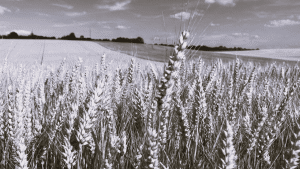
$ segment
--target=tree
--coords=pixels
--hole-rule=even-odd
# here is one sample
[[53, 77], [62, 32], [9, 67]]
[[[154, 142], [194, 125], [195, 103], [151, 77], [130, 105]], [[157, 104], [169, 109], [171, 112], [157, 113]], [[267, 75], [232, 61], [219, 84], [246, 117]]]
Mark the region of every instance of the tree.
[[31, 33], [28, 37], [28, 38], [33, 39], [35, 39], [37, 37], [32, 31]]
[[137, 37], [136, 39], [137, 43], [143, 43], [144, 45], [144, 39], [140, 37]]
[[84, 36], [82, 35], [81, 34], [80, 39], [84, 39]]
[[75, 40], [76, 38], [75, 34], [73, 32], [69, 34], [68, 37], [69, 40]]
[[7, 37], [10, 39], [15, 39], [19, 37], [19, 35], [15, 32], [11, 32]]

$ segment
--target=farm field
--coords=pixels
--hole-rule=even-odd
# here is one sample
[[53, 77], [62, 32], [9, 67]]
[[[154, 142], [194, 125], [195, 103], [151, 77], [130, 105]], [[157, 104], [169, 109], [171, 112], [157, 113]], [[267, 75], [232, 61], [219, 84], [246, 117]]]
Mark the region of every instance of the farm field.
[[[36, 63], [40, 64], [43, 56], [43, 64], [50, 65], [59, 65], [64, 57], [68, 63], [72, 63], [76, 61], [80, 56], [84, 61], [83, 65], [94, 66], [95, 62], [99, 62], [102, 55], [104, 52], [107, 56], [106, 59], [107, 63], [113, 63], [114, 68], [120, 65], [120, 67], [128, 65], [132, 56], [107, 49], [93, 42], [85, 41], [76, 41], [54, 40], [6, 40], [1, 39], [0, 42], [0, 55], [3, 61], [7, 55], [7, 63], [16, 63], [31, 64]], [[148, 62], [143, 59], [135, 58], [143, 67], [147, 65]], [[157, 65], [162, 66], [162, 63], [153, 61], [153, 65]]]
[[[186, 50], [187, 59], [198, 59], [200, 55], [205, 62], [211, 62], [219, 58], [225, 63], [233, 61], [237, 57], [244, 61], [249, 62], [259, 63], [264, 66], [267, 63], [271, 63], [275, 62], [280, 63], [284, 62], [288, 63], [292, 65], [296, 63], [300, 57], [300, 49], [288, 49], [284, 50], [274, 49], [270, 49], [266, 50], [252, 51], [230, 52], [212, 52], [204, 51]], [[162, 46], [147, 44], [134, 44], [130, 43], [110, 42], [97, 41], [95, 42], [106, 48], [123, 53], [130, 55], [133, 55], [139, 58], [161, 62], [167, 62], [168, 58], [172, 53], [173, 49], [172, 47]]]
[[[113, 42], [105, 42], [97, 41], [93, 42], [87, 41], [75, 41], [53, 40], [0, 40], [0, 55], [4, 58], [8, 55], [8, 62], [13, 63], [40, 63], [44, 54], [43, 63], [55, 64], [59, 64], [63, 58], [66, 58], [68, 62], [73, 62], [79, 57], [83, 58], [86, 64], [89, 65], [95, 63], [95, 61], [99, 59], [103, 53], [107, 53], [107, 63], [113, 62], [113, 65], [119, 65], [126, 66], [132, 57], [133, 55], [139, 61], [142, 66], [146, 66], [150, 60], [152, 64], [161, 66], [168, 61], [169, 56], [172, 55], [173, 50], [172, 47], [161, 46], [146, 44], [137, 44]], [[211, 62], [220, 58], [225, 63], [234, 61], [237, 57], [246, 62], [260, 63], [261, 65], [270, 64], [276, 61], [276, 63], [282, 63], [284, 62], [293, 65], [297, 63], [297, 49], [275, 50], [277, 49], [272, 50], [253, 51], [229, 52], [213, 52], [189, 50], [186, 51], [187, 59], [197, 60], [200, 56], [206, 62]]]
[[[163, 62], [145, 60], [145, 55], [136, 58], [115, 51], [111, 51], [93, 42], [73, 41], [58, 41], [10, 40], [2, 41], [0, 49], [4, 63], [0, 66], [0, 75], [1, 81], [0, 96], [0, 168], [69, 169], [92, 169], [96, 168], [119, 169], [209, 168], [255, 168], [259, 169], [270, 168], [289, 168], [297, 166], [295, 155], [299, 149], [297, 145], [300, 137], [299, 106], [300, 74], [298, 65], [293, 61], [276, 60], [278, 65], [272, 63], [273, 59], [252, 57], [241, 57], [240, 59], [228, 54], [215, 54], [189, 60], [189, 50], [185, 55], [183, 41], [177, 51], [173, 53], [163, 70]], [[157, 47], [156, 58], [163, 50]], [[150, 52], [149, 46], [145, 45], [145, 52]], [[39, 64], [43, 55], [43, 65]], [[147, 66], [150, 62], [156, 66]], [[49, 70], [44, 68], [53, 65]]]
[[274, 59], [278, 59], [294, 61], [299, 61], [300, 59], [300, 49], [298, 48], [294, 48], [296, 49], [265, 49], [249, 51], [238, 51], [218, 52], [218, 53], [235, 55], [246, 56], [261, 57]]

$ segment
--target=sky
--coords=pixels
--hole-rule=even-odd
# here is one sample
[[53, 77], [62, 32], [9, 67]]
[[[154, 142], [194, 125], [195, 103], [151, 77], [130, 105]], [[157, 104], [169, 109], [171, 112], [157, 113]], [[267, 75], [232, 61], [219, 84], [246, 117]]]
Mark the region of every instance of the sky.
[[60, 37], [74, 32], [77, 38], [81, 35], [95, 39], [102, 39], [106, 38], [110, 39], [120, 37], [135, 38], [139, 36], [143, 38], [147, 44], [158, 43], [172, 43], [178, 39], [179, 32], [184, 29], [190, 31], [191, 35], [189, 44], [194, 45], [218, 46], [269, 49], [274, 48], [300, 48], [300, 0], [1, 0], [0, 5], [0, 34], [3, 35], [14, 31], [21, 35], [27, 35], [32, 32], [37, 35]]

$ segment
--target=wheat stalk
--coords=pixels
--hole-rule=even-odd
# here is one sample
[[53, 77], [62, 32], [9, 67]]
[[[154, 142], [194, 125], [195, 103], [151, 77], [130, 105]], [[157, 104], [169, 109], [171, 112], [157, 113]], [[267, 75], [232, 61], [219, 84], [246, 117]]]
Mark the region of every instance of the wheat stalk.
[[299, 164], [299, 160], [300, 144], [300, 128], [298, 120], [295, 122], [294, 129], [291, 133], [291, 146], [289, 150], [288, 148], [287, 154], [286, 152], [285, 159], [286, 163], [285, 168], [293, 169], [297, 168]]
[[232, 169], [236, 168], [236, 160], [237, 158], [235, 149], [233, 143], [233, 138], [234, 134], [231, 126], [228, 120], [225, 120], [224, 124], [224, 128], [221, 135], [221, 146], [219, 150], [220, 163], [219, 168], [224, 169]]
[[181, 62], [185, 57], [184, 51], [187, 45], [186, 39], [189, 37], [189, 33], [185, 31], [180, 34], [179, 41], [179, 45], [174, 47], [174, 56], [170, 56], [169, 62], [167, 66], [165, 67], [164, 71], [163, 76], [160, 81], [160, 83], [158, 87], [159, 92], [156, 98], [157, 100], [160, 113], [162, 115], [161, 120], [160, 119], [161, 123], [159, 134], [159, 141], [161, 145], [162, 145], [166, 144], [167, 134], [167, 128], [169, 117], [170, 104], [171, 98], [170, 98], [174, 84], [174, 79], [178, 78], [178, 75]]

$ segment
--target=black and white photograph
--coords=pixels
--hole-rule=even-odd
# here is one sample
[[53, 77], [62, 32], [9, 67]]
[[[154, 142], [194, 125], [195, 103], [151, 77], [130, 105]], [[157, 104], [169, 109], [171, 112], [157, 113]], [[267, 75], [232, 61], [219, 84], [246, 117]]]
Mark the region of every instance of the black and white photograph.
[[0, 0], [0, 169], [300, 169], [300, 0]]

